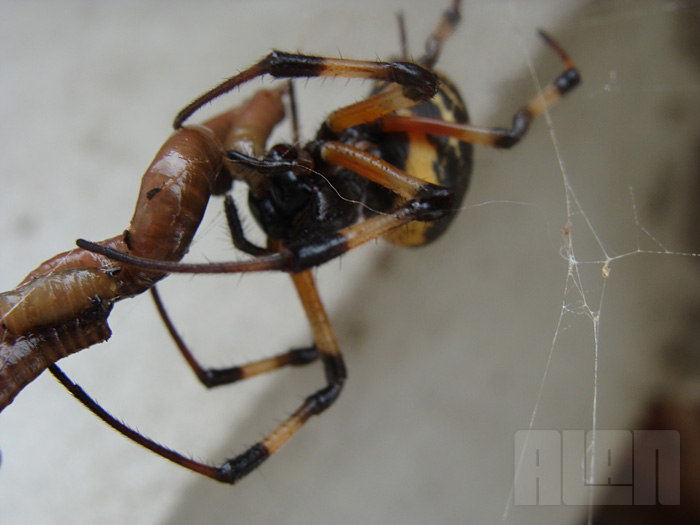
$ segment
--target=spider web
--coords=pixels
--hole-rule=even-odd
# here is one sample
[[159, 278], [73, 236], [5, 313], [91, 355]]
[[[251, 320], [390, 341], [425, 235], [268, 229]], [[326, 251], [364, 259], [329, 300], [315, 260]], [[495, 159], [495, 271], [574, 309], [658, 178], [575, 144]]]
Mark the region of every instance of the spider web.
[[[557, 354], [567, 350], [566, 333], [574, 324], [589, 328], [590, 336], [582, 349], [590, 348], [590, 421], [586, 428], [593, 430], [613, 428], [628, 429], [646, 428], [642, 419], [649, 403], [661, 403], [678, 397], [678, 383], [681, 376], [691, 385], [697, 384], [697, 366], [679, 373], [697, 347], [694, 341], [668, 335], [668, 328], [685, 324], [684, 333], [689, 331], [688, 323], [673, 318], [697, 307], [697, 286], [691, 286], [687, 294], [677, 292], [678, 282], [697, 280], [697, 238], [683, 234], [689, 227], [683, 222], [697, 220], [690, 203], [668, 199], [652, 214], [650, 210], [661, 185], [685, 187], [696, 197], [697, 183], [678, 180], [697, 177], [681, 160], [671, 165], [652, 157], [660, 151], [662, 157], [681, 150], [673, 141], [663, 142], [654, 153], [639, 156], [667, 165], [634, 172], [637, 161], [626, 158], [628, 166], [618, 166], [619, 172], [605, 171], [616, 179], [606, 181], [600, 188], [615, 190], [610, 186], [627, 184], [627, 196], [619, 199], [610, 212], [611, 218], [599, 212], [600, 207], [580, 200], [576, 192], [586, 180], [570, 173], [557, 136], [557, 129], [549, 112], [545, 116], [558, 163], [565, 195], [567, 220], [562, 229], [561, 255], [567, 266], [561, 307], [529, 426], [537, 429], [544, 390], [550, 381], [550, 365]], [[635, 390], [641, 396], [637, 404], [630, 404], [601, 386], [601, 381], [611, 382], [601, 364], [610, 353], [617, 351], [614, 342], [620, 337], [600, 329], [606, 323], [610, 309], [629, 307], [615, 297], [608, 302], [606, 291], [619, 272], [630, 271], [640, 259], [645, 268], [629, 297], [639, 295], [638, 301], [669, 302], [670, 314], [652, 308], [653, 316], [641, 314], [641, 318], [655, 317], [648, 326], [635, 328], [650, 339], [632, 359], [647, 360], [646, 366], [659, 368], [637, 383]], [[660, 66], [663, 59], [653, 52], [656, 40], [645, 54], [643, 49], [636, 50], [648, 59], [650, 69], [657, 65], [663, 73], [653, 78], [636, 79], [624, 66], [609, 70], [609, 81], [589, 92], [590, 99], [627, 97], [638, 101], [634, 110], [639, 113], [661, 104], [689, 107], [697, 120], [697, 77], [685, 77], [685, 71]], [[700, 4], [692, 2], [637, 3], [632, 10], [623, 2], [608, 3], [592, 2], [575, 15], [579, 27], [591, 30], [590, 39], [596, 42], [595, 33], [601, 28], [635, 32], [649, 29], [649, 34], [659, 35], [658, 16], [683, 36], [682, 16], [697, 20], [700, 15]], [[586, 482], [593, 484], [606, 483], [594, 477], [596, 462], [610, 461], [592, 454], [586, 461]], [[610, 410], [601, 408], [620, 401], [632, 413], [633, 419], [609, 417]], [[685, 151], [692, 151], [697, 143], [697, 135], [690, 133], [683, 142]], [[503, 514], [503, 522], [509, 522], [513, 508], [512, 489]], [[646, 191], [642, 199], [645, 214], [641, 218], [635, 189], [640, 187]], [[603, 134], [619, 148], [628, 146], [623, 138]], [[538, 80], [530, 58], [525, 51], [526, 62], [536, 85]], [[663, 351], [673, 345], [680, 347], [675, 356], [664, 355]], [[679, 281], [673, 283], [659, 277], [671, 274]], [[515, 484], [522, 462], [522, 455], [516, 463]], [[648, 144], [649, 134], [640, 134], [641, 144]], [[588, 523], [595, 517], [592, 505], [588, 510]], [[623, 376], [618, 376], [619, 386], [628, 386]], [[639, 125], [635, 119], [629, 118], [630, 127]], [[622, 121], [627, 117], [624, 112], [616, 116]], [[649, 179], [658, 187], [649, 189]], [[687, 402], [687, 384], [682, 398]], [[687, 248], [671, 249], [670, 244]], [[673, 122], [682, 128], [684, 122]], [[644, 368], [635, 363], [635, 370]]]

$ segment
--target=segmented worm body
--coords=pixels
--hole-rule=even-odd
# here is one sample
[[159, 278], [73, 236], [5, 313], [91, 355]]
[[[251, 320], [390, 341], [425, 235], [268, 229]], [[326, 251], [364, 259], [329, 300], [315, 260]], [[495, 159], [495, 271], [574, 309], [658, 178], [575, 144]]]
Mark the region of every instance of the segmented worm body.
[[[167, 274], [117, 263], [107, 257], [78, 248], [53, 256], [29, 273], [16, 289], [0, 294], [0, 411], [10, 403], [20, 390], [58, 359], [108, 339], [112, 333], [106, 321], [114, 302], [141, 294]], [[224, 193], [232, 184], [232, 174], [223, 168], [225, 147], [247, 151], [252, 148], [262, 148], [273, 126], [283, 118], [280, 90], [262, 90], [241, 106], [208, 121], [202, 126], [189, 126], [175, 131], [166, 141], [143, 176], [134, 214], [128, 229], [121, 234], [97, 243], [102, 246], [150, 259], [173, 262], [181, 259], [187, 252], [205, 211], [210, 195]]]

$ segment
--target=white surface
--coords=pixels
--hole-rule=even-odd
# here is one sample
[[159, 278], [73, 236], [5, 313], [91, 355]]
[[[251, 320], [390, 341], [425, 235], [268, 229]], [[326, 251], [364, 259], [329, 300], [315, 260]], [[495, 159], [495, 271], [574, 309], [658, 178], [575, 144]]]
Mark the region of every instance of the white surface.
[[[693, 251], [679, 235], [685, 174], [692, 174], [688, 160], [699, 114], [697, 73], [676, 49], [680, 21], [698, 15], [697, 2], [475, 2], [467, 2], [463, 24], [446, 46], [440, 65], [464, 91], [475, 124], [506, 125], [515, 109], [535, 92], [526, 61], [532, 60], [541, 82], [548, 82], [561, 67], [534, 34], [542, 26], [559, 38], [581, 68], [585, 84], [552, 112], [553, 131], [540, 119], [522, 144], [508, 153], [477, 149], [472, 186], [465, 208], [445, 239], [424, 250], [402, 251], [381, 245], [365, 247], [320, 271], [320, 288], [346, 355], [350, 378], [340, 400], [326, 415], [311, 422], [277, 455], [233, 489], [201, 479], [131, 444], [85, 412], [48, 374], [33, 382], [0, 417], [0, 523], [327, 523], [500, 522], [505, 510], [511, 523], [574, 522], [586, 509], [567, 507], [511, 507], [514, 432], [527, 429], [536, 407], [534, 428], [591, 429], [593, 424], [594, 368], [597, 359], [597, 428], [628, 429], [650, 391], [660, 385], [657, 351], [681, 322], [678, 311], [698, 289], [689, 272], [699, 261], [676, 253]], [[74, 238], [102, 239], [122, 231], [131, 216], [140, 175], [167, 134], [174, 113], [197, 94], [275, 48], [360, 58], [387, 58], [398, 50], [394, 12], [405, 9], [411, 47], [417, 55], [439, 12], [427, 3], [382, 1], [353, 3], [279, 2], [2, 2], [0, 28], [0, 160], [2, 244], [0, 290], [10, 289], [41, 261], [73, 246]], [[61, 362], [64, 369], [116, 415], [162, 443], [216, 463], [257, 440], [322, 383], [320, 368], [293, 370], [209, 393], [200, 387], [175, 353], [146, 296], [118, 304], [110, 318], [113, 339]], [[206, 364], [230, 365], [308, 342], [308, 329], [286, 276], [169, 277], [162, 292], [185, 337]], [[366, 93], [367, 85], [337, 81], [298, 83], [304, 136], [311, 137], [325, 113]], [[598, 344], [576, 288], [567, 285], [567, 262], [561, 255], [568, 202], [559, 160], [585, 214], [571, 212], [574, 247], [584, 293], [592, 309], [602, 306]], [[214, 200], [190, 259], [235, 257], [227, 239], [220, 202]], [[631, 254], [613, 262], [607, 282], [600, 277], [605, 255], [585, 225], [588, 219], [609, 256]], [[662, 251], [635, 223], [635, 209], [641, 223], [673, 253], [665, 255], [634, 254], [637, 248]], [[232, 94], [218, 108], [238, 103], [243, 95]]]

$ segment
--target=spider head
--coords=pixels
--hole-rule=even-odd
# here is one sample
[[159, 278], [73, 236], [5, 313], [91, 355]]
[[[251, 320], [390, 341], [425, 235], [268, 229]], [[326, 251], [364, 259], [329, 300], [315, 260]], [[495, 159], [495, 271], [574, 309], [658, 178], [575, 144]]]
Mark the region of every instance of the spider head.
[[227, 158], [242, 168], [253, 171], [255, 175], [244, 178], [249, 186], [249, 207], [255, 219], [269, 238], [283, 241], [316, 239], [335, 231], [355, 221], [357, 217], [357, 192], [335, 174], [329, 175], [318, 172], [313, 158], [307, 150], [283, 144], [272, 147], [262, 158], [256, 159], [233, 151], [227, 152]]

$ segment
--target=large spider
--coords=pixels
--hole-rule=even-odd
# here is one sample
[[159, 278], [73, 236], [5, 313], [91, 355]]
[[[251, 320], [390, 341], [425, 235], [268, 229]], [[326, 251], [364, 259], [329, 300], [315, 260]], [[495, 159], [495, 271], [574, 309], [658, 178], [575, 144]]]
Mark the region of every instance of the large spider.
[[[446, 77], [433, 71], [442, 47], [460, 19], [460, 0], [454, 0], [427, 40], [424, 56], [410, 63], [404, 37], [401, 61], [375, 62], [310, 56], [276, 51], [198, 98], [179, 113], [174, 124], [177, 129], [201, 106], [244, 83], [266, 74], [277, 78], [316, 77], [366, 78], [377, 82], [368, 98], [331, 112], [313, 140], [305, 145], [278, 144], [259, 156], [249, 151], [243, 143], [226, 152], [233, 178], [248, 185], [250, 210], [266, 235], [268, 245], [259, 247], [245, 238], [234, 201], [227, 196], [225, 206], [234, 245], [254, 257], [247, 261], [199, 264], [172, 263], [142, 259], [81, 240], [79, 246], [103, 254], [119, 262], [154, 271], [208, 273], [284, 271], [291, 275], [311, 326], [314, 344], [307, 348], [291, 350], [276, 357], [225, 369], [203, 369], [182, 343], [166, 317], [166, 322], [191, 367], [207, 387], [226, 384], [288, 365], [306, 364], [321, 358], [327, 385], [306, 398], [299, 408], [259, 442], [217, 468], [186, 458], [143, 437], [105, 413], [77, 385], [69, 385], [82, 402], [125, 435], [182, 466], [222, 482], [235, 483], [274, 453], [312, 416], [323, 412], [338, 398], [346, 378], [345, 364], [330, 323], [321, 302], [311, 269], [371, 240], [383, 237], [403, 247], [429, 244], [445, 231], [462, 203], [472, 171], [472, 143], [507, 149], [521, 140], [532, 120], [580, 82], [579, 73], [562, 47], [542, 31], [539, 35], [559, 56], [566, 68], [557, 78], [515, 113], [510, 129], [477, 127], [469, 124], [467, 110], [455, 86]], [[165, 318], [165, 313], [156, 294], [156, 302]]]

